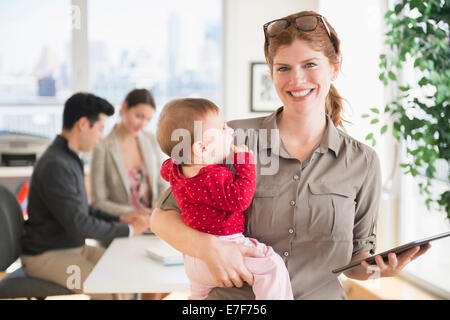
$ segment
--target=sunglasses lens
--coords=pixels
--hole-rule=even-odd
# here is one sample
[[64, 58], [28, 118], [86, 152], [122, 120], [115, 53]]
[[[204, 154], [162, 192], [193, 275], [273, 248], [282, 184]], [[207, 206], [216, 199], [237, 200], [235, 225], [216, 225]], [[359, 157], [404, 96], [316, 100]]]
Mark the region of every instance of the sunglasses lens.
[[315, 16], [301, 16], [297, 18], [296, 17], [295, 22], [297, 27], [301, 30], [306, 31], [310, 31], [315, 30], [315, 29], [317, 26], [317, 17]]
[[272, 37], [276, 36], [277, 35], [282, 31], [288, 27], [288, 21], [284, 20], [279, 20], [271, 23], [267, 26], [267, 31], [269, 36]]

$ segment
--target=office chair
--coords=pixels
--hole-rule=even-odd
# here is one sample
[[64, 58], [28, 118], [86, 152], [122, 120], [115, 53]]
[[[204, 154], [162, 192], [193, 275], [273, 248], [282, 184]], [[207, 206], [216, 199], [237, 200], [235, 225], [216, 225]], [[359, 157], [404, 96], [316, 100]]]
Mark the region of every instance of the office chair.
[[[21, 245], [20, 241], [23, 229], [23, 214], [19, 204], [13, 193], [4, 186], [0, 184], [0, 272], [5, 271], [11, 264], [17, 260], [21, 252]], [[44, 299], [48, 296], [65, 295], [75, 294], [61, 285], [51, 282], [35, 278], [28, 277], [21, 267], [15, 271], [5, 276], [0, 282], [0, 299], [17, 298], [31, 298]]]

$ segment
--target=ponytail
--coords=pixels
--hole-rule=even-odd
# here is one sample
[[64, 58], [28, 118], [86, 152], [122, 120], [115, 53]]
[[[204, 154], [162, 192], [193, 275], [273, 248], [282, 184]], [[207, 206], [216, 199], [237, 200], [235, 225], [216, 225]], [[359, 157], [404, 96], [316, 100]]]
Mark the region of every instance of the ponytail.
[[326, 98], [325, 106], [326, 110], [326, 115], [330, 117], [336, 127], [340, 127], [344, 129], [344, 128], [341, 117], [341, 112], [343, 108], [343, 100], [342, 98], [333, 84], [331, 84], [330, 89]]

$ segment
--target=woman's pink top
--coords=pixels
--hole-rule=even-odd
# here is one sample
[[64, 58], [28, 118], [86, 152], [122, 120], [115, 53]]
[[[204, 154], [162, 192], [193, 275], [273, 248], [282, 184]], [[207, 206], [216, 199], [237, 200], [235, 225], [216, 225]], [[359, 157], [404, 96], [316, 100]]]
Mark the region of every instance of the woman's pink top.
[[130, 204], [136, 209], [151, 208], [152, 195], [151, 188], [149, 181], [149, 177], [146, 170], [144, 165], [142, 164], [139, 168], [135, 169], [129, 169], [128, 172], [130, 180]]

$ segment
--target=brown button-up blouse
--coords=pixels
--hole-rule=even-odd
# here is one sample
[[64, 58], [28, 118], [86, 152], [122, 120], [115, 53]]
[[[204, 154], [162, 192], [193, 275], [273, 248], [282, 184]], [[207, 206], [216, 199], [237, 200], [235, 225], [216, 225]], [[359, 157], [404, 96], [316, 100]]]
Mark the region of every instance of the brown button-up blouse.
[[[327, 128], [322, 140], [303, 163], [289, 155], [277, 133], [276, 117], [283, 109], [282, 107], [269, 116], [228, 122], [238, 137], [237, 144], [242, 144], [242, 134], [246, 135], [244, 140], [256, 156], [256, 189], [252, 203], [246, 211], [246, 230], [245, 235], [271, 246], [284, 260], [289, 271], [295, 299], [345, 299], [345, 294], [336, 276], [331, 270], [348, 264], [353, 256], [366, 251], [375, 252], [376, 237], [375, 229], [380, 200], [381, 182], [381, 174], [378, 156], [373, 149], [351, 137], [334, 126], [331, 120], [327, 117]], [[215, 288], [207, 299], [251, 299], [255, 297], [248, 285], [241, 288]], [[179, 211], [174, 199], [169, 190], [161, 196], [157, 206], [165, 210], [174, 209]]]

